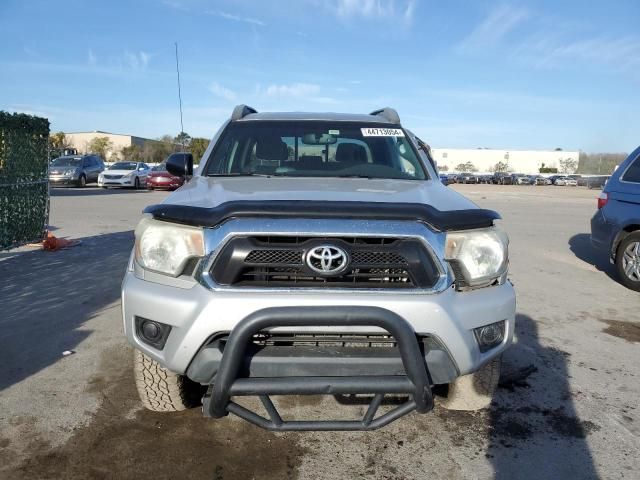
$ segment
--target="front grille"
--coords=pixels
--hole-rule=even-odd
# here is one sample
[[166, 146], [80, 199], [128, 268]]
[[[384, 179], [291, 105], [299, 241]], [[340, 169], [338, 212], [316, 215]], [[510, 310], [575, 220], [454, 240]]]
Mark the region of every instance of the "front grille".
[[[211, 269], [211, 275], [217, 284], [241, 287], [308, 287], [333, 288], [428, 288], [434, 285], [438, 277], [438, 272], [431, 256], [418, 239], [398, 239], [382, 237], [335, 237], [330, 238], [270, 236], [266, 237], [235, 237], [221, 251]], [[346, 251], [351, 261], [345, 270], [335, 275], [323, 275], [309, 268], [305, 261], [305, 255], [311, 249], [320, 245], [334, 245]]]
[[115, 180], [120, 179], [124, 176], [122, 175], [108, 175], [106, 174], [102, 176], [105, 177], [103, 178], [110, 180]]

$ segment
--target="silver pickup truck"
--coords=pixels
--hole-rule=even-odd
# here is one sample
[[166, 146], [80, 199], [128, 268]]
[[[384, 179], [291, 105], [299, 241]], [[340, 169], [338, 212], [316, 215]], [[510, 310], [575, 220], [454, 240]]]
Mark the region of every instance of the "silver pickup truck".
[[[219, 418], [231, 413], [270, 430], [369, 430], [379, 428], [411, 412], [426, 413], [434, 407], [434, 391], [446, 409], [475, 409], [487, 407], [498, 381], [501, 353], [510, 345], [514, 329], [515, 293], [508, 279], [508, 237], [496, 224], [498, 213], [483, 209], [441, 184], [427, 145], [402, 126], [396, 110], [385, 108], [367, 115], [324, 113], [261, 113], [241, 104], [210, 142], [195, 173], [190, 153], [173, 154], [167, 161], [167, 171], [192, 178], [160, 204], [148, 207], [135, 232], [135, 244], [122, 286], [122, 311], [126, 337], [135, 348], [134, 371], [142, 404], [155, 411], [175, 411], [201, 405], [205, 416]], [[283, 420], [271, 399], [275, 395], [360, 395], [371, 400], [363, 419]], [[258, 396], [266, 413], [259, 414], [233, 399], [244, 396]], [[381, 415], [378, 411], [386, 396], [394, 396], [395, 406]]]

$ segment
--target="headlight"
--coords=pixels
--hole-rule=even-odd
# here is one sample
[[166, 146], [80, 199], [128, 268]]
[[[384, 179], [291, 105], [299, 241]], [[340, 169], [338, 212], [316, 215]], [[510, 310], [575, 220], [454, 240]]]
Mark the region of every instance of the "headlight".
[[445, 252], [445, 257], [450, 263], [456, 275], [456, 280], [459, 285], [472, 287], [489, 285], [501, 277], [505, 276], [508, 268], [508, 238], [505, 232], [496, 227], [485, 229], [447, 233]]
[[74, 170], [67, 170], [64, 172], [64, 176], [67, 177], [71, 177], [75, 175], [76, 171]]
[[203, 229], [190, 227], [154, 220], [150, 218], [142, 218], [135, 231], [135, 256], [138, 263], [145, 269], [177, 277], [182, 271], [188, 259], [195, 257], [200, 257], [204, 255], [204, 248]]

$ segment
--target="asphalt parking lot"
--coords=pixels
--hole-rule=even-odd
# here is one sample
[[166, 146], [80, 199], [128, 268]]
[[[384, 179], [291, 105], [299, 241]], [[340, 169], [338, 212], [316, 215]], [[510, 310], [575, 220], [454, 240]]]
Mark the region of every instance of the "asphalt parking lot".
[[[607, 258], [593, 252], [589, 243], [589, 220], [595, 208], [598, 191], [583, 188], [475, 185], [451, 185], [483, 207], [499, 210], [511, 239], [511, 277], [518, 295], [516, 342], [504, 357], [503, 372], [496, 400], [489, 410], [474, 413], [450, 412], [437, 407], [430, 415], [411, 414], [379, 431], [364, 433], [269, 433], [235, 418], [206, 421], [198, 410], [175, 414], [160, 414], [141, 410], [133, 382], [129, 348], [123, 339], [119, 305], [119, 286], [133, 240], [133, 229], [144, 206], [160, 201], [168, 194], [160, 192], [88, 189], [55, 189], [51, 197], [51, 223], [54, 235], [80, 239], [80, 246], [54, 253], [26, 249], [0, 254], [0, 478], [182, 478], [229, 479], [342, 478], [429, 479], [484, 478], [509, 479], [528, 478], [637, 478], [640, 471], [639, 379], [640, 349], [640, 296], [618, 284]], [[308, 416], [327, 408], [361, 411], [362, 405], [338, 405], [334, 398], [292, 398], [283, 402], [289, 415]]]

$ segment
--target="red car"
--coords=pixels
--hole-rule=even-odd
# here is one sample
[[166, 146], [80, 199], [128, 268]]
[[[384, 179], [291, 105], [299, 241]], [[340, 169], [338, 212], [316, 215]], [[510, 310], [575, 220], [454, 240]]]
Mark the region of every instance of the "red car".
[[183, 185], [184, 181], [183, 177], [173, 175], [168, 172], [164, 164], [162, 164], [152, 168], [147, 177], [147, 188], [151, 190], [156, 189], [161, 189], [174, 190]]

